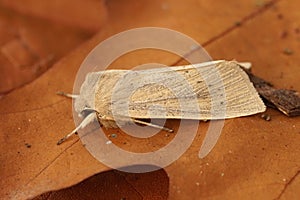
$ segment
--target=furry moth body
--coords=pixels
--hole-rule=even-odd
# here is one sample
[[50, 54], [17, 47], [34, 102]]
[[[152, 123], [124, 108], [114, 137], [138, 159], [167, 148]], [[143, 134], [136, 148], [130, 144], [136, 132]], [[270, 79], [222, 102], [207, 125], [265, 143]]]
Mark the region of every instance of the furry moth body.
[[[264, 112], [266, 108], [248, 77], [237, 62], [233, 61], [214, 61], [210, 62], [183, 66], [150, 69], [133, 71], [129, 70], [109, 70], [89, 73], [81, 87], [79, 95], [68, 96], [75, 99], [75, 111], [80, 114], [86, 111], [94, 111], [96, 115], [93, 113], [88, 115], [77, 128], [58, 142], [60, 144], [79, 129], [84, 128], [87, 124], [96, 119], [106, 128], [116, 128], [125, 124], [134, 122], [144, 124], [169, 131], [170, 129], [153, 124], [140, 121], [140, 119], [155, 118], [209, 120], [239, 117]], [[217, 77], [215, 71], [219, 74]], [[214, 98], [212, 102], [212, 95]]]

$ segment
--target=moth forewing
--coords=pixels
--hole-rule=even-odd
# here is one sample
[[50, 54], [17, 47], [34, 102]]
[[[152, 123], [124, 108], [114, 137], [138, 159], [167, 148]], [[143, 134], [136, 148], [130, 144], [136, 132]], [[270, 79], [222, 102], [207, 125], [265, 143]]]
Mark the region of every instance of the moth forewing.
[[[265, 106], [253, 86], [245, 72], [239, 66], [235, 61], [229, 62], [225, 61], [217, 64], [203, 66], [191, 65], [156, 69], [152, 70], [130, 71], [106, 71], [100, 78], [97, 91], [95, 91], [95, 109], [104, 115], [113, 118], [116, 116], [125, 116], [133, 118], [162, 118], [185, 119], [196, 119], [200, 120], [213, 119], [231, 118], [249, 115], [265, 111]], [[215, 76], [214, 70], [218, 72], [220, 76]], [[214, 107], [211, 106], [214, 102]]]

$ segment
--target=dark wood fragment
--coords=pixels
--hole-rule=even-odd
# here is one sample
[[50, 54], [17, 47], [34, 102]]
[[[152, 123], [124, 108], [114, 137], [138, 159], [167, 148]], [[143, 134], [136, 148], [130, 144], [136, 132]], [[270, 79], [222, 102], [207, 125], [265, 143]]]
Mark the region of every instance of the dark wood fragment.
[[266, 105], [270, 107], [274, 107], [276, 108], [286, 115], [290, 117], [295, 116], [300, 116], [300, 98], [299, 93], [293, 90], [281, 89], [275, 89], [272, 85], [272, 84], [258, 77], [253, 74], [248, 70], [245, 70], [254, 86], [263, 99], [266, 101]]

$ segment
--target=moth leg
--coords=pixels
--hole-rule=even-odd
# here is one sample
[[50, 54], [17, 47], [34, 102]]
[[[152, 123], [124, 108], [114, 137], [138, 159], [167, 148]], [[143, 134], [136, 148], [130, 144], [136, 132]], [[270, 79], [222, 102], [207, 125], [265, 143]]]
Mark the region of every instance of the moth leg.
[[140, 120], [134, 119], [132, 119], [133, 121], [139, 124], [141, 124], [149, 126], [155, 128], [161, 129], [163, 130], [171, 133], [174, 132], [173, 130], [166, 127], [165, 127], [155, 124], [149, 122], [145, 122]]
[[79, 97], [79, 95], [71, 94], [60, 91], [59, 91], [55, 94], [59, 95], [70, 98], [75, 99]]
[[62, 144], [63, 142], [73, 135], [80, 129], [84, 128], [85, 127], [92, 122], [97, 119], [96, 114], [94, 113], [90, 113], [80, 124], [79, 126], [78, 126], [71, 132], [58, 141], [57, 144], [58, 145]]

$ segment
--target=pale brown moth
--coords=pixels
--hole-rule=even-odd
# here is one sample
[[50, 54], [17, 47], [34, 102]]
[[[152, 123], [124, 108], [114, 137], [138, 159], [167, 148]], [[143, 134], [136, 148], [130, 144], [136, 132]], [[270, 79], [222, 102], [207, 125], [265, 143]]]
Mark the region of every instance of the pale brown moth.
[[[89, 73], [81, 87], [79, 95], [75, 95], [60, 93], [65, 96], [70, 97], [75, 99], [75, 109], [78, 114], [82, 114], [91, 111], [83, 120], [81, 124], [57, 143], [60, 144], [79, 130], [96, 119], [106, 128], [117, 128], [129, 123], [135, 123], [142, 124], [172, 132], [172, 129], [143, 121], [140, 119], [155, 118], [207, 120], [226, 119], [250, 115], [263, 112], [267, 109], [249, 79], [246, 73], [241, 68], [241, 64], [235, 61], [212, 61], [206, 63], [142, 70], [109, 70]], [[246, 64], [248, 68], [250, 64]]]

